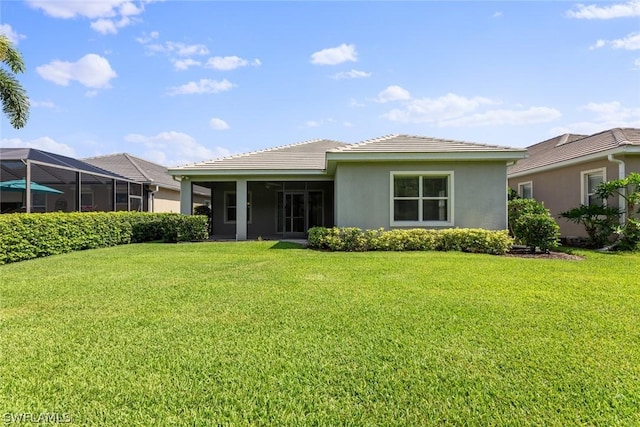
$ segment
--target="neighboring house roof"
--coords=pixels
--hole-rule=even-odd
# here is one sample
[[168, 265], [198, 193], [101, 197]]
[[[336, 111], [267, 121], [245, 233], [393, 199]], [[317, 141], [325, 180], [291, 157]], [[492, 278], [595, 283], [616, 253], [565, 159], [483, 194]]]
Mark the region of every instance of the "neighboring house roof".
[[134, 156], [127, 153], [118, 153], [115, 154], [86, 158], [82, 160], [97, 166], [117, 173], [137, 182], [158, 185], [165, 188], [179, 190], [180, 186], [179, 182], [174, 181], [170, 175], [168, 175], [166, 167]]
[[564, 166], [571, 163], [591, 160], [604, 157], [610, 154], [629, 152], [640, 152], [640, 129], [634, 128], [615, 128], [591, 135], [564, 134], [528, 147], [528, 158], [521, 160], [516, 164], [508, 169], [508, 176], [521, 175]]
[[325, 169], [326, 151], [347, 145], [341, 142], [323, 139], [317, 139], [299, 143], [276, 147], [212, 160], [170, 169], [170, 171], [227, 170], [239, 171], [296, 170], [314, 170], [321, 171]]
[[[124, 176], [134, 181], [146, 184], [157, 185], [162, 188], [180, 191], [180, 183], [174, 180], [172, 176], [168, 174], [168, 169], [164, 166], [132, 155], [127, 153], [119, 153], [109, 155], [99, 156], [83, 159], [86, 162]], [[209, 190], [196, 186], [195, 192], [207, 195], [210, 194]]]
[[389, 135], [355, 144], [348, 144], [331, 140], [320, 139], [237, 155], [170, 169], [169, 173], [176, 175], [183, 173], [197, 174], [266, 173], [276, 172], [322, 173], [331, 172], [335, 167], [335, 161], [344, 160], [443, 160], [476, 159], [501, 159], [516, 160], [525, 156], [526, 150], [514, 148], [408, 135]]
[[[36, 164], [48, 165], [69, 170], [77, 171], [107, 178], [132, 181], [124, 176], [77, 159], [32, 148], [0, 148], [0, 160], [4, 161], [20, 161], [29, 160]], [[35, 180], [45, 180], [48, 182], [64, 182], [64, 179], [52, 174], [46, 174], [51, 176], [31, 177]], [[2, 180], [23, 178], [23, 176], [14, 176], [10, 169], [2, 167]], [[44, 169], [37, 172], [40, 175], [45, 175]]]

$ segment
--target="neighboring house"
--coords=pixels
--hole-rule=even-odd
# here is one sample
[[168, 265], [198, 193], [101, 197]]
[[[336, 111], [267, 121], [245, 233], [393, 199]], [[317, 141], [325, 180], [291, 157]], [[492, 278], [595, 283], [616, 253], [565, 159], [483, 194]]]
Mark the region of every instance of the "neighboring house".
[[[560, 226], [562, 236], [567, 237], [575, 236], [586, 237], [584, 226], [571, 223], [559, 217], [559, 214], [582, 204], [587, 205], [600, 202], [593, 192], [601, 182], [625, 177], [632, 172], [640, 172], [640, 129], [632, 128], [615, 128], [591, 135], [583, 135], [565, 134], [528, 147], [528, 158], [519, 161], [508, 169], [509, 186], [524, 198], [533, 198], [544, 203]], [[624, 208], [624, 202], [613, 197], [608, 203]]]
[[181, 181], [181, 213], [192, 214], [193, 184], [212, 189], [213, 230], [215, 238], [234, 238], [240, 240], [261, 237], [305, 237], [308, 229], [314, 226], [358, 227], [365, 229], [413, 227], [437, 228], [450, 227], [473, 227], [498, 230], [507, 228], [506, 203], [507, 165], [525, 157], [526, 150], [407, 135], [391, 135], [354, 144], [349, 144], [328, 140], [315, 140], [169, 169], [169, 173]]
[[0, 148], [0, 209], [1, 213], [20, 212], [50, 212], [142, 210], [143, 205], [142, 192], [142, 185], [126, 178], [77, 159], [32, 148]]
[[[167, 173], [167, 167], [124, 153], [119, 153], [82, 159], [86, 162], [125, 177], [143, 185], [144, 210], [151, 212], [180, 212], [180, 183]], [[193, 205], [208, 205], [211, 199], [209, 189], [197, 186], [194, 190]]]

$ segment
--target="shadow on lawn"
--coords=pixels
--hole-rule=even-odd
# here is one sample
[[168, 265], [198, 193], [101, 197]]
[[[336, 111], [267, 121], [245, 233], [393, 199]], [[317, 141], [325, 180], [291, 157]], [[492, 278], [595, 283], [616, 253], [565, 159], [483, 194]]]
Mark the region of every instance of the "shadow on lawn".
[[301, 249], [305, 248], [305, 245], [301, 243], [292, 242], [284, 241], [279, 241], [272, 246], [268, 249]]

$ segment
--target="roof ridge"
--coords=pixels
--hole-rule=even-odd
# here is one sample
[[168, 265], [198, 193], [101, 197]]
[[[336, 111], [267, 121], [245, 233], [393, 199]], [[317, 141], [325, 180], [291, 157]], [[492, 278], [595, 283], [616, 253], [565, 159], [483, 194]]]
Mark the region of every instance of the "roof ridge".
[[[122, 153], [122, 154], [138, 171], [146, 180], [150, 182], [154, 182], [154, 180], [149, 176], [144, 171], [133, 158], [136, 157], [124, 152], [126, 153]], [[141, 159], [139, 160], [143, 160], [145, 159]]]
[[615, 128], [611, 129], [613, 136], [618, 145], [628, 145], [632, 143], [628, 140], [628, 139], [624, 133], [621, 128]]
[[364, 145], [389, 139], [403, 135], [401, 134], [388, 134], [382, 136], [361, 141], [352, 144], [348, 144], [342, 147], [338, 147], [330, 151], [339, 151], [348, 150], [354, 147], [358, 147]]

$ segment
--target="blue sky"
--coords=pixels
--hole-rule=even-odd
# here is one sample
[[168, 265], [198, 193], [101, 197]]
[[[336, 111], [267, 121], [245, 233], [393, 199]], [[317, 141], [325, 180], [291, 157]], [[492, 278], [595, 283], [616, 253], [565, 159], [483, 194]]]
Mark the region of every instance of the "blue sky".
[[0, 119], [2, 147], [32, 147], [76, 157], [126, 152], [170, 166], [318, 138], [354, 142], [394, 133], [402, 133], [522, 147], [568, 132], [590, 134], [614, 127], [640, 127], [640, 0], [578, 3], [565, 1], [440, 2], [306, 1], [291, 2], [149, 1], [106, 0], [102, 1], [13, 0], [0, 4], [0, 31], [11, 38], [26, 60], [27, 72], [19, 76], [31, 99], [31, 116], [25, 129], [13, 130], [4, 116]]

